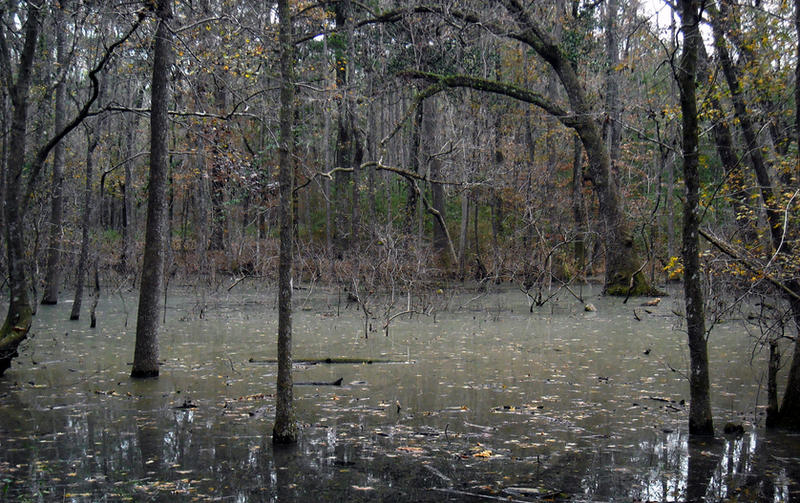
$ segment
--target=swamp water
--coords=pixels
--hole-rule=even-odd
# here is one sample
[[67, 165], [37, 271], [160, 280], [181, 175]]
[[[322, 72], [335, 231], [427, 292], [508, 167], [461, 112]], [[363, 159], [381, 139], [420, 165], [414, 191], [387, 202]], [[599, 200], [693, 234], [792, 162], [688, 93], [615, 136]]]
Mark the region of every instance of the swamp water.
[[[273, 449], [270, 438], [274, 413], [276, 312], [273, 291], [244, 291], [241, 285], [229, 293], [223, 288], [213, 294], [190, 290], [172, 291], [160, 340], [162, 365], [159, 379], [135, 381], [128, 378], [133, 350], [136, 299], [133, 295], [101, 299], [97, 329], [87, 329], [88, 321], [68, 322], [69, 303], [39, 307], [31, 338], [0, 382], [0, 499], [11, 501], [537, 501], [541, 500], [660, 501], [708, 500], [787, 501], [800, 498], [800, 437], [763, 431], [766, 363], [738, 321], [716, 326], [710, 340], [714, 414], [717, 438], [690, 442], [687, 435], [688, 355], [680, 318], [671, 312], [680, 307], [679, 295], [665, 298], [658, 307], [644, 308], [636, 298], [626, 304], [584, 288], [585, 301], [598, 306], [596, 313], [584, 312], [583, 304], [566, 294], [529, 314], [525, 297], [517, 290], [434, 296], [435, 316], [402, 316], [392, 319], [387, 337], [381, 329], [387, 315], [380, 309], [365, 340], [363, 312], [354, 304], [346, 305], [336, 290], [308, 289], [295, 293], [294, 359], [355, 358], [374, 363], [295, 365], [295, 382], [331, 382], [343, 378], [343, 386], [296, 385], [295, 398], [303, 433], [296, 447]], [[743, 422], [747, 431], [738, 438], [721, 434], [726, 421]], [[389, 315], [406, 309], [400, 301]]]

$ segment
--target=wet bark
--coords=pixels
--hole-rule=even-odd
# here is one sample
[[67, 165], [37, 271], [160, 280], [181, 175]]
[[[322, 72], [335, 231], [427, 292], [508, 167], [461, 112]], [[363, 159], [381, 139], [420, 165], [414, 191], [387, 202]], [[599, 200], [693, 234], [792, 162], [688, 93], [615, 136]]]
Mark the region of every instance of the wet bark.
[[167, 25], [172, 17], [170, 0], [159, 0], [157, 6], [158, 26], [156, 31], [153, 58], [153, 74], [151, 87], [150, 146], [150, 161], [148, 205], [145, 244], [137, 321], [136, 342], [131, 376], [135, 378], [157, 377], [159, 373], [159, 357], [158, 335], [164, 271], [167, 222], [167, 209], [168, 141], [169, 68], [172, 60], [172, 32]]
[[292, 270], [293, 264], [292, 211], [291, 198], [294, 184], [292, 164], [290, 156], [292, 137], [294, 94], [294, 48], [292, 42], [292, 20], [288, 0], [278, 0], [281, 87], [279, 119], [280, 123], [280, 134], [278, 151], [280, 206], [279, 212], [280, 228], [279, 232], [280, 238], [278, 281], [278, 339], [277, 344], [278, 368], [276, 398], [276, 413], [272, 436], [274, 444], [288, 444], [296, 442], [298, 433], [293, 398], [292, 355]]
[[[61, 274], [60, 276], [62, 222], [63, 216], [63, 187], [65, 147], [62, 141], [54, 148], [52, 163], [51, 200], [51, 209], [48, 233], [48, 250], [44, 289], [42, 304], [47, 305], [57, 305]], [[56, 64], [59, 72], [64, 72], [68, 58], [68, 54], [66, 46], [66, 31], [64, 11], [68, 6], [68, 1], [62, 1], [59, 7], [54, 8], [56, 31]], [[66, 75], [61, 75], [55, 87], [54, 121], [54, 129], [56, 133], [63, 129], [66, 121]]]
[[690, 391], [689, 430], [690, 435], [714, 435], [713, 422], [711, 413], [708, 356], [705, 323], [705, 309], [701, 284], [701, 273], [699, 255], [699, 236], [700, 216], [699, 199], [700, 179], [699, 175], [698, 126], [696, 95], [698, 48], [702, 41], [699, 29], [701, 7], [699, 0], [682, 0], [679, 4], [684, 44], [676, 76], [678, 83], [682, 115], [683, 165], [686, 190], [686, 202], [684, 206], [683, 231], [684, 292], [690, 360], [690, 373], [689, 377]]
[[768, 377], [767, 394], [768, 402], [766, 412], [766, 427], [769, 428], [776, 426], [778, 421], [779, 410], [777, 376], [780, 366], [780, 353], [777, 341], [770, 339], [769, 344]]

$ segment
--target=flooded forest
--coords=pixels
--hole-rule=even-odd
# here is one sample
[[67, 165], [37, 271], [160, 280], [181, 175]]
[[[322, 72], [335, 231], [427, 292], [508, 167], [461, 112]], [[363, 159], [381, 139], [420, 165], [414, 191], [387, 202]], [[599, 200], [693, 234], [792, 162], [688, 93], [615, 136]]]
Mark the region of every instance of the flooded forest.
[[11, 0], [0, 5], [0, 249], [0, 501], [459, 501], [780, 502], [800, 499], [800, 0], [496, 0], [328, 0], [161, 0], [105, 2]]

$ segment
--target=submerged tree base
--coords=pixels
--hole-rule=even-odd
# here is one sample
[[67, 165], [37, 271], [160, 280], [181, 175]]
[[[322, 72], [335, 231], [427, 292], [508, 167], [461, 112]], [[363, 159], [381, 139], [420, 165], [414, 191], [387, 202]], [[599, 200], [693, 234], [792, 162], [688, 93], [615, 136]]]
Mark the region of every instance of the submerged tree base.
[[138, 370], [134, 369], [131, 373], [131, 378], [138, 379], [157, 378], [159, 375], [159, 369], [151, 370]]
[[296, 443], [298, 439], [298, 429], [295, 422], [291, 421], [289, 424], [282, 428], [278, 428], [277, 424], [273, 429], [272, 437], [274, 445], [291, 445]]
[[630, 276], [617, 275], [605, 286], [604, 293], [609, 296], [630, 297], [637, 297], [641, 296], [648, 297], [653, 297], [664, 296], [665, 293], [650, 285], [643, 272], [639, 271]]
[[26, 339], [32, 323], [32, 311], [29, 306], [18, 310], [14, 315], [10, 309], [9, 316], [0, 330], [0, 377], [10, 366], [12, 361], [18, 354], [17, 350], [20, 344]]

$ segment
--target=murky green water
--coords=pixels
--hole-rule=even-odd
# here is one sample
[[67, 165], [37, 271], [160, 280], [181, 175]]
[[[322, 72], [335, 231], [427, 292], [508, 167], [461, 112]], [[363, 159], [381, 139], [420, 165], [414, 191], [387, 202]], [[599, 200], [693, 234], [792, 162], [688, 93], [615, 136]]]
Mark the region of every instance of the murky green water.
[[[583, 304], [568, 295], [529, 314], [525, 297], [513, 288], [487, 294], [442, 292], [428, 300], [436, 315], [394, 318], [385, 337], [382, 326], [387, 316], [383, 302], [373, 299], [372, 331], [365, 339], [363, 313], [335, 292], [317, 288], [297, 291], [293, 348], [296, 359], [354, 357], [395, 363], [298, 365], [295, 381], [329, 382], [343, 377], [344, 386], [297, 386], [295, 390], [303, 437], [296, 448], [274, 450], [270, 441], [275, 373], [275, 338], [277, 324], [273, 292], [235, 288], [232, 293], [185, 290], [171, 294], [161, 341], [161, 378], [134, 382], [128, 377], [134, 342], [135, 295], [102, 299], [97, 330], [87, 329], [88, 321], [67, 322], [70, 304], [39, 308], [31, 341], [0, 383], [0, 495], [8, 500], [59, 501], [175, 500], [272, 501], [464, 501], [492, 499], [534, 501], [549, 497], [569, 499], [678, 501], [706, 496], [709, 500], [786, 501], [800, 497], [800, 437], [767, 433], [762, 428], [765, 397], [764, 360], [738, 322], [716, 326], [710, 342], [715, 420], [720, 432], [716, 440], [690, 444], [687, 433], [688, 384], [681, 375], [689, 362], [676, 298], [667, 298], [656, 308], [643, 308], [635, 298], [627, 305], [585, 289], [586, 300], [598, 306], [598, 313], [583, 312]], [[721, 435], [725, 421], [744, 422], [747, 432], [740, 439]], [[405, 310], [405, 298], [387, 313]]]

